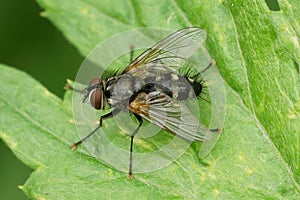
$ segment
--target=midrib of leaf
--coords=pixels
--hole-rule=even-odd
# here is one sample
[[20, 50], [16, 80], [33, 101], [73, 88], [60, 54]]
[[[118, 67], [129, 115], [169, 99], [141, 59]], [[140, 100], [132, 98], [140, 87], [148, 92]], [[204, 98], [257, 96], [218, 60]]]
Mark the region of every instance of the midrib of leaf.
[[239, 93], [229, 86], [230, 87], [228, 87], [231, 91], [240, 101], [240, 105], [242, 105], [244, 109], [244, 110], [248, 111], [248, 114], [253, 118], [256, 123], [257, 127], [259, 128], [266, 139], [273, 148], [274, 152], [276, 152], [277, 155], [286, 169], [288, 173], [290, 178], [293, 182], [293, 183], [299, 192], [300, 192], [300, 186], [297, 182], [295, 178], [294, 174], [291, 168], [284, 158], [283, 157], [281, 153], [270, 138], [264, 126], [259, 120], [255, 113], [254, 109], [249, 108], [245, 103], [243, 98], [241, 97]]
[[[267, 127], [264, 127], [268, 124], [262, 123], [261, 122], [261, 112], [259, 117], [258, 115], [257, 117], [257, 112], [258, 112], [254, 105], [253, 99], [253, 95], [258, 95], [260, 94], [253, 93], [251, 89], [250, 88], [250, 82], [248, 78], [248, 73], [246, 68], [246, 72], [245, 76], [247, 77], [246, 81], [249, 94], [250, 105], [256, 121], [258, 126], [263, 127], [263, 132], [268, 139], [271, 145], [272, 144], [274, 148], [274, 149], [277, 153], [279, 158], [281, 159], [290, 175], [292, 180], [294, 181], [295, 185], [298, 189], [299, 191], [299, 183], [298, 185], [295, 179], [296, 177], [295, 170], [294, 173], [290, 173], [294, 170], [291, 169], [291, 163], [288, 164], [288, 157], [283, 157], [284, 152], [286, 153], [286, 152], [278, 149], [278, 145], [274, 144], [274, 138], [270, 139], [270, 135], [272, 137], [272, 135], [268, 134]], [[273, 63], [279, 63], [278, 57], [276, 53], [276, 52], [272, 52], [274, 56], [271, 58], [275, 58], [275, 60], [273, 60]], [[254, 4], [257, 12], [258, 13], [264, 12], [262, 10], [258, 8], [258, 4]], [[271, 43], [270, 46], [272, 50], [273, 51], [273, 49], [278, 48], [276, 45]], [[243, 53], [242, 52], [241, 57], [243, 59], [243, 63], [245, 62]], [[259, 46], [254, 43], [253, 48], [257, 47]], [[279, 88], [278, 86], [279, 91], [282, 91], [280, 86], [278, 84]], [[267, 20], [264, 16], [263, 18], [265, 21], [265, 25]], [[258, 65], [260, 63], [258, 62], [252, 62]], [[243, 35], [243, 31], [241, 31], [240, 35]], [[265, 55], [261, 55], [261, 57], [265, 57]], [[282, 135], [284, 133], [279, 130]], [[266, 54], [267, 57], [270, 54]], [[272, 27], [269, 25], [270, 28], [274, 28]], [[239, 28], [243, 30], [243, 28]], [[275, 76], [275, 80], [276, 82], [276, 78]], [[270, 113], [266, 113], [267, 115]], [[239, 35], [239, 33], [236, 34]], [[243, 50], [240, 51], [243, 52]], [[245, 26], [244, 28], [245, 31]], [[249, 56], [249, 51], [248, 54]], [[254, 84], [256, 83], [251, 83]]]
[[[252, 97], [250, 87], [246, 64], [242, 49], [241, 48], [240, 43], [238, 37], [238, 33], [236, 25], [236, 23], [233, 23], [235, 36], [237, 47], [236, 45], [239, 55], [240, 55], [240, 59], [242, 64], [241, 67], [243, 70], [246, 84], [247, 92], [248, 93], [250, 106], [247, 106], [245, 102], [245, 98], [242, 97], [235, 89], [230, 86], [232, 84], [228, 83], [222, 76], [223, 81], [227, 83], [232, 90], [238, 97], [242, 103], [240, 104], [243, 105], [245, 109], [250, 111], [251, 115], [255, 121], [256, 121], [258, 126], [262, 131], [265, 137], [268, 138], [268, 137], [264, 128], [263, 127], [262, 123], [261, 125], [255, 113], [255, 111]], [[231, 11], [230, 14], [230, 16], [233, 22], [235, 21]], [[269, 142], [271, 142], [270, 139]]]

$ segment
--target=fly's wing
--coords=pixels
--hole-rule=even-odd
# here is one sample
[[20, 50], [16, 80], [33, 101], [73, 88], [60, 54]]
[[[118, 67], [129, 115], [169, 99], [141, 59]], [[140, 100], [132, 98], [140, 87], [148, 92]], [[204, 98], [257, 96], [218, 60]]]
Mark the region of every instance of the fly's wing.
[[192, 27], [188, 27], [190, 28], [185, 28], [178, 31], [168, 36], [150, 48], [145, 51], [139, 56], [125, 69], [123, 73], [127, 73], [127, 72], [141, 68], [155, 66], [154, 63], [158, 64], [157, 63], [165, 65], [172, 69], [176, 70], [182, 66], [190, 56], [192, 56], [196, 50], [200, 47], [201, 43], [205, 40], [206, 36], [206, 32], [200, 28]]
[[191, 113], [189, 109], [183, 102], [177, 101], [160, 91], [147, 93], [141, 93], [131, 102], [129, 106], [129, 110], [141, 116], [149, 121], [154, 124], [180, 137], [190, 141], [204, 141], [209, 140], [209, 130], [200, 124], [198, 119]]

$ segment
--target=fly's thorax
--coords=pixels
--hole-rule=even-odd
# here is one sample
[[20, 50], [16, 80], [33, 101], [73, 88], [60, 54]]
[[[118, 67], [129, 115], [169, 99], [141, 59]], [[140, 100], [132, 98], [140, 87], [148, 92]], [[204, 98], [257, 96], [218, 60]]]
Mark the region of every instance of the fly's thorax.
[[132, 96], [136, 91], [144, 85], [144, 81], [142, 79], [138, 79], [129, 74], [123, 74], [118, 76], [114, 77], [108, 79], [106, 83], [106, 91], [105, 91], [108, 102], [112, 107], [117, 107], [122, 109], [126, 109], [129, 103]]

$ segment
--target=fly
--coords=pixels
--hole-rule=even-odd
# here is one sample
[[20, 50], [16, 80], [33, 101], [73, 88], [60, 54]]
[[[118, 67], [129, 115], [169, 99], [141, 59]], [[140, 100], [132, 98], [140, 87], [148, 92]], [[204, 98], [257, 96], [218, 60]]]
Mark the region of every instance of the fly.
[[[132, 157], [134, 136], [136, 135], [145, 120], [177, 136], [190, 141], [205, 141], [209, 139], [207, 135], [210, 132], [218, 132], [222, 129], [207, 129], [187, 121], [182, 120], [180, 102], [199, 96], [202, 92], [204, 86], [199, 72], [192, 75], [190, 70], [181, 70], [187, 59], [191, 57], [205, 39], [206, 35], [204, 30], [194, 27], [188, 27], [180, 30], [168, 36], [151, 47], [138, 56], [136, 59], [132, 60], [132, 50], [131, 53], [131, 62], [121, 74], [112, 76], [108, 78], [95, 78], [90, 81], [89, 86], [82, 91], [84, 94], [83, 102], [88, 100], [94, 109], [103, 110], [109, 106], [110, 112], [101, 116], [99, 121], [99, 125], [90, 133], [77, 142], [71, 145], [71, 149], [76, 149], [80, 144], [100, 129], [104, 120], [110, 118], [123, 111], [128, 111], [133, 114], [138, 121], [138, 125], [131, 134], [129, 166], [128, 178], [132, 178]], [[214, 64], [214, 61], [213, 61], [203, 70], [204, 71]]]

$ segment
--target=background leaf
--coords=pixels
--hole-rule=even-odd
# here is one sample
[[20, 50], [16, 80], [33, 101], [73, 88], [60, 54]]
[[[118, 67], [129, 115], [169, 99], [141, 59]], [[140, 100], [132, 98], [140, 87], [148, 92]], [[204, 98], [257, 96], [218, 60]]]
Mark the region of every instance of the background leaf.
[[[223, 134], [215, 149], [205, 161], [208, 165], [200, 164], [195, 151], [191, 147], [181, 158], [168, 167], [152, 173], [138, 174], [133, 181], [129, 181], [123, 173], [110, 168], [105, 164], [82, 153], [84, 151], [70, 152], [67, 147], [74, 141], [75, 128], [72, 122], [72, 114], [69, 106], [51, 94], [26, 74], [1, 66], [0, 74], [2, 85], [6, 86], [0, 93], [2, 109], [0, 136], [22, 161], [36, 170], [24, 185], [23, 189], [29, 197], [36, 199], [73, 199], [124, 198], [200, 198], [278, 198], [296, 199], [299, 195], [299, 142], [299, 120], [300, 116], [299, 83], [299, 4], [295, 1], [279, 1], [281, 12], [271, 12], [264, 1], [255, 2], [225, 1], [211, 1], [207, 2], [197, 1], [124, 1], [120, 5], [119, 1], [71, 1], [39, 0], [40, 5], [46, 9], [43, 15], [50, 19], [79, 50], [83, 55], [87, 55], [94, 46], [113, 34], [132, 28], [142, 26], [156, 26], [177, 29], [187, 26], [200, 26], [209, 32], [206, 45], [211, 55], [216, 59], [226, 87], [226, 120]], [[113, 5], [118, 5], [120, 9], [112, 9]]]

